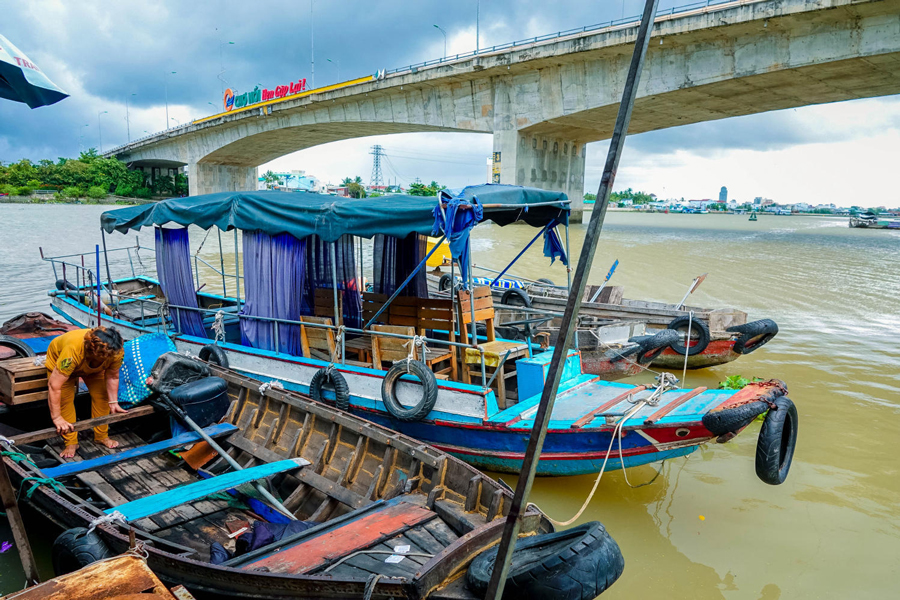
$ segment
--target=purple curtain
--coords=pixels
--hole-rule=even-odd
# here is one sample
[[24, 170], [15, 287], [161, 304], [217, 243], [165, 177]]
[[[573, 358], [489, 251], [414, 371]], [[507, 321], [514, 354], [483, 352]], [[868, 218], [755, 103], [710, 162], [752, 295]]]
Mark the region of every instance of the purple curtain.
[[[297, 321], [302, 314], [305, 272], [304, 256], [305, 240], [299, 240], [289, 234], [271, 236], [258, 232], [243, 232], [243, 259], [245, 294], [245, 303], [240, 314]], [[296, 356], [302, 356], [300, 325], [278, 324], [278, 346], [276, 350], [276, 323], [252, 319], [241, 319], [242, 343], [255, 348], [286, 353]]]
[[[346, 235], [341, 237], [335, 244], [337, 284], [342, 295], [343, 313], [343, 322], [347, 327], [361, 328], [361, 297], [356, 278], [354, 243], [352, 236]], [[315, 289], [320, 288], [332, 289], [331, 249], [330, 244], [324, 242], [316, 236], [306, 237], [306, 266], [307, 270], [306, 291], [306, 301], [303, 305], [303, 314], [312, 314]]]
[[[427, 237], [413, 233], [402, 239], [390, 236], [378, 235], [374, 237], [374, 275], [373, 288], [375, 292], [390, 295], [395, 292], [397, 288], [422, 261], [427, 253]], [[422, 267], [400, 295], [422, 298], [428, 298], [426, 269]]]
[[[198, 302], [191, 269], [189, 240], [187, 227], [170, 229], [157, 227], [155, 231], [155, 245], [157, 272], [162, 290], [169, 303], [192, 308], [198, 308]], [[174, 326], [186, 334], [199, 337], [208, 337], [204, 327], [201, 313], [190, 310], [171, 309], [171, 316]]]

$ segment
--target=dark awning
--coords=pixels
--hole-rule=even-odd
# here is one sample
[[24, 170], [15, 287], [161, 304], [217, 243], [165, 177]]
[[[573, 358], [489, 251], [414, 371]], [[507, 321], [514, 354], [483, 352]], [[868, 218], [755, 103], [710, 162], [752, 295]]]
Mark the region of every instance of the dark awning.
[[[425, 235], [431, 234], [434, 223], [433, 211], [439, 198], [398, 195], [360, 199], [354, 199], [304, 192], [256, 191], [252, 192], [227, 192], [184, 198], [174, 198], [151, 204], [123, 208], [104, 212], [101, 217], [101, 224], [105, 232], [138, 230], [145, 226], [176, 224], [183, 226], [196, 225], [204, 229], [215, 226], [224, 231], [235, 229], [264, 232], [270, 235], [288, 233], [300, 239], [314, 234], [329, 243], [346, 234], [369, 238], [379, 233], [396, 237], [404, 237], [413, 232]], [[477, 198], [484, 208], [484, 218], [503, 226], [519, 220], [541, 228], [554, 220], [567, 222], [569, 207], [565, 193], [516, 186], [485, 184], [465, 188], [461, 193], [465, 199]]]

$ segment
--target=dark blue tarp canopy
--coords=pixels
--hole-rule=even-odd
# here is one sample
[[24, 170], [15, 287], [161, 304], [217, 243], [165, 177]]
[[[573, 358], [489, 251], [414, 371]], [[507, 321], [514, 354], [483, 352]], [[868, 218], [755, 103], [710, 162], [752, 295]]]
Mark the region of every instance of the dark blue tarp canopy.
[[[151, 204], [128, 207], [104, 212], [101, 217], [101, 224], [105, 232], [138, 230], [145, 226], [175, 224], [183, 226], [196, 225], [204, 229], [215, 226], [224, 231], [235, 229], [263, 232], [270, 235], [288, 233], [299, 239], [314, 235], [327, 242], [334, 242], [345, 233], [370, 239], [378, 233], [401, 238], [414, 232], [425, 235], [431, 234], [435, 221], [433, 212], [439, 198], [397, 195], [360, 199], [354, 199], [303, 192], [254, 191], [250, 192], [227, 192], [182, 198], [174, 198]], [[569, 207], [567, 196], [563, 193], [508, 185], [485, 184], [466, 188], [459, 193], [466, 201], [476, 197], [484, 209], [482, 219], [505, 225], [520, 220], [536, 227], [543, 227], [554, 219], [566, 223]]]

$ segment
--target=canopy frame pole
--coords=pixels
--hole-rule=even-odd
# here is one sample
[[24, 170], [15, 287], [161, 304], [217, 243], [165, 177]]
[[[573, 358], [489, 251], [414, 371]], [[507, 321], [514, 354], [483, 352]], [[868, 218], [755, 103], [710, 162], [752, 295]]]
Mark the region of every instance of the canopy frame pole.
[[101, 227], [101, 237], [103, 249], [104, 259], [107, 277], [107, 286], [109, 289], [111, 302], [117, 309], [117, 303], [112, 293], [113, 289], [113, 283], [109, 263], [105, 234], [105, 230]]
[[645, 0], [644, 11], [635, 41], [635, 45], [597, 197], [600, 206], [593, 211], [589, 222], [573, 282], [573, 288], [569, 294], [540, 403], [538, 407], [512, 504], [508, 513], [489, 585], [484, 597], [488, 600], [501, 600], [513, 553], [532, 486], [563, 371], [563, 364], [573, 337], [583, 294], [609, 203], [609, 199], [628, 129], [659, 0]]
[[235, 227], [234, 234], [235, 256], [235, 265], [236, 273], [235, 271], [236, 283], [236, 296], [238, 313], [241, 309], [240, 271], [240, 256], [238, 244], [238, 231]]
[[547, 229], [547, 225], [537, 233], [537, 234], [516, 256], [495, 278], [491, 283], [489, 287], [494, 287], [497, 283], [517, 261], [537, 240]]
[[[334, 324], [339, 327], [342, 323], [342, 314], [340, 314], [340, 307], [338, 297], [336, 258], [336, 245], [337, 241], [330, 243], [330, 256], [333, 293], [334, 311], [335, 319]], [[345, 364], [344, 351], [344, 336], [340, 334], [341, 342], [341, 353], [340, 360], [341, 364]]]
[[572, 282], [571, 270], [570, 249], [569, 222], [568, 224], [568, 217], [565, 225], [565, 247], [567, 263], [566, 265], [567, 283], [567, 288], [569, 292], [571, 292]]
[[[475, 319], [474, 298], [474, 281], [472, 265], [472, 255], [471, 236], [468, 236], [467, 241], [468, 250], [467, 254], [468, 270], [469, 303], [470, 305], [471, 331], [471, 343], [473, 347], [477, 347], [477, 336]], [[482, 351], [482, 373], [484, 370], [484, 357]]]
[[441, 245], [447, 237], [445, 233], [441, 238], [439, 242], [435, 244], [431, 251], [429, 251], [423, 259], [404, 281], [400, 284], [391, 296], [369, 321], [361, 329], [368, 329], [371, 324], [379, 317], [400, 294], [403, 290], [427, 262], [427, 261]]
[[225, 272], [224, 261], [224, 257], [221, 234], [221, 230], [217, 228], [217, 233], [218, 243], [220, 254], [220, 270], [222, 279], [223, 291], [223, 298], [227, 298], [227, 292]]
[[95, 245], [96, 265], [96, 290], [97, 298], [96, 296], [97, 308], [97, 327], [101, 327], [101, 315], [102, 311], [101, 304], [101, 288], [100, 263], [100, 254], [99, 245]]

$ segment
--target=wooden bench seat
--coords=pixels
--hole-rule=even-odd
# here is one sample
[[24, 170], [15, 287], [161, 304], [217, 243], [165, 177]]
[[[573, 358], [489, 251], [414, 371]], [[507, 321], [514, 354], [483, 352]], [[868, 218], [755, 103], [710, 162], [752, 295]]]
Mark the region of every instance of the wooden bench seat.
[[239, 471], [232, 471], [211, 478], [198, 481], [156, 494], [138, 499], [106, 510], [107, 514], [118, 511], [130, 522], [157, 514], [165, 511], [206, 497], [212, 494], [239, 486], [240, 484], [247, 483], [292, 470], [308, 465], [310, 461], [300, 458], [293, 458], [270, 463], [266, 463]]
[[423, 507], [405, 501], [401, 498], [396, 498], [374, 507], [366, 507], [358, 512], [355, 518], [345, 519], [331, 527], [326, 523], [321, 526], [320, 532], [311, 536], [305, 536], [293, 543], [274, 545], [270, 553], [242, 565], [241, 569], [252, 570], [265, 567], [267, 572], [298, 574], [307, 573], [321, 568], [355, 552], [383, 542], [415, 526], [437, 518], [436, 513]]
[[[169, 450], [198, 442], [202, 439], [200, 435], [194, 432], [187, 432], [166, 440], [150, 444], [142, 445], [86, 460], [65, 463], [59, 466], [43, 470], [45, 475], [52, 478], [75, 475], [119, 464], [125, 462], [161, 453]], [[239, 430], [235, 425], [228, 423], [222, 423], [205, 428], [204, 432], [211, 437], [218, 438], [230, 435]]]

